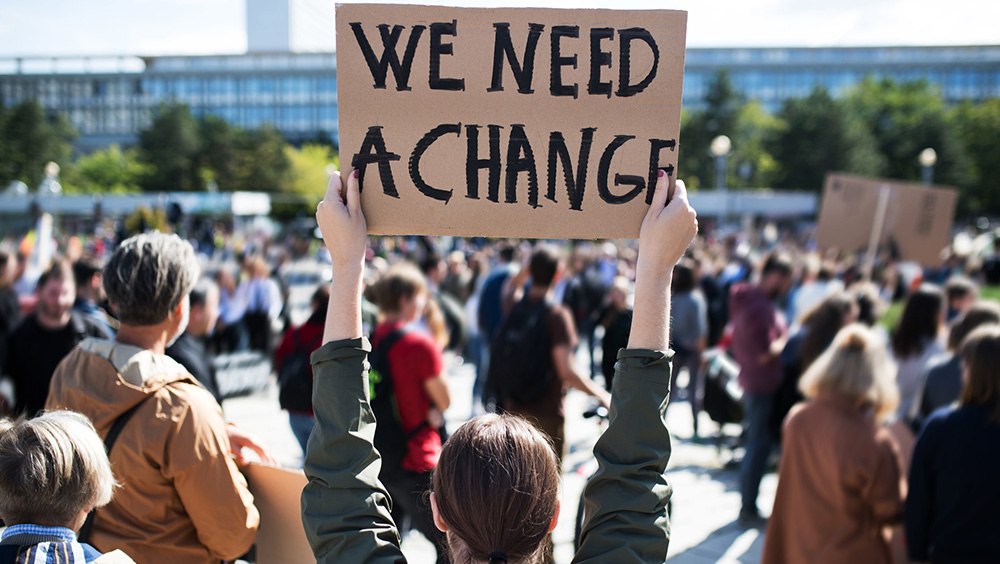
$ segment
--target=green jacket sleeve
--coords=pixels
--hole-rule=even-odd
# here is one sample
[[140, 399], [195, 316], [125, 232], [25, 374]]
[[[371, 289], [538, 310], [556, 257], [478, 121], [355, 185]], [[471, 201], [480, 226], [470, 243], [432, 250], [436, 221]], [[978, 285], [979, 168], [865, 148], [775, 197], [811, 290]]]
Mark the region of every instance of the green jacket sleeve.
[[369, 403], [367, 355], [372, 347], [366, 338], [329, 342], [312, 354], [314, 380], [313, 399], [316, 424], [308, 443], [305, 466], [308, 482], [302, 494], [303, 521], [307, 537], [318, 562], [405, 563], [398, 532], [390, 514], [391, 500], [378, 478], [382, 462], [373, 445], [375, 419]]
[[637, 349], [624, 349], [619, 351], [613, 387], [609, 426], [593, 449], [599, 468], [585, 488], [586, 515], [579, 549], [573, 562], [627, 563], [632, 562], [666, 562], [669, 539], [669, 523], [667, 506], [672, 491], [664, 475], [671, 451], [670, 438], [666, 423], [666, 411], [669, 393], [671, 353]]

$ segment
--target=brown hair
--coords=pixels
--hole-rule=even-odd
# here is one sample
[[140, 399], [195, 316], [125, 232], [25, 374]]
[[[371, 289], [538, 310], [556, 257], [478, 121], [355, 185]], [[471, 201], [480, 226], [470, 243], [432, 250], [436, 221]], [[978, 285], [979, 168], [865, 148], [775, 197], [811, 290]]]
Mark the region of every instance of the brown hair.
[[432, 485], [439, 516], [449, 527], [448, 540], [453, 562], [457, 564], [498, 561], [535, 563], [542, 555], [545, 540], [558, 507], [559, 471], [554, 450], [546, 436], [526, 421], [516, 416], [488, 414], [473, 419], [458, 429], [443, 447]]
[[982, 325], [1000, 323], [1000, 305], [994, 302], [980, 301], [974, 304], [953, 323], [949, 332], [948, 341], [948, 350], [953, 351], [958, 351], [966, 337], [975, 329]]
[[372, 288], [372, 295], [377, 306], [383, 314], [399, 313], [401, 300], [412, 297], [420, 292], [426, 291], [427, 286], [424, 276], [416, 266], [407, 262], [402, 262], [394, 265], [378, 280]]
[[41, 274], [36, 283], [36, 291], [41, 291], [49, 281], [57, 280], [57, 281], [73, 283], [75, 287], [75, 281], [71, 265], [69, 262], [61, 258], [57, 258], [53, 262], [50, 267]]
[[848, 317], [857, 307], [852, 298], [849, 294], [841, 292], [827, 298], [805, 313], [802, 319], [802, 325], [808, 329], [803, 338], [801, 353], [801, 365], [804, 370], [810, 366], [830, 345], [839, 331], [843, 328]]
[[908, 297], [901, 317], [891, 338], [892, 349], [899, 360], [920, 355], [929, 342], [937, 337], [945, 306], [943, 294], [939, 287], [929, 284], [924, 284]]
[[976, 328], [962, 343], [961, 355], [967, 372], [967, 378], [960, 397], [960, 405], [965, 406], [980, 406], [990, 410], [990, 419], [1000, 424], [1000, 353], [1000, 325], [992, 324]]

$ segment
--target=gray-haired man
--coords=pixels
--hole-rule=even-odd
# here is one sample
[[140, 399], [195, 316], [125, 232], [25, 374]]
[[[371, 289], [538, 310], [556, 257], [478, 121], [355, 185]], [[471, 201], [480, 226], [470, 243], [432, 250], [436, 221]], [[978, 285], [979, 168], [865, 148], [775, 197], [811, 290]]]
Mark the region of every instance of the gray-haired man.
[[110, 460], [123, 486], [110, 504], [96, 513], [90, 543], [102, 550], [122, 549], [140, 562], [205, 563], [234, 559], [245, 553], [254, 540], [259, 519], [251, 494], [229, 452], [243, 446], [256, 447], [225, 423], [219, 403], [179, 364], [165, 355], [165, 349], [185, 330], [189, 315], [189, 294], [199, 276], [199, 266], [191, 246], [176, 236], [152, 233], [124, 240], [104, 268], [104, 286], [121, 323], [115, 341], [89, 339], [81, 343], [56, 369], [46, 405], [47, 409], [72, 409], [88, 416], [101, 436], [106, 436], [118, 420], [126, 420], [110, 453]]

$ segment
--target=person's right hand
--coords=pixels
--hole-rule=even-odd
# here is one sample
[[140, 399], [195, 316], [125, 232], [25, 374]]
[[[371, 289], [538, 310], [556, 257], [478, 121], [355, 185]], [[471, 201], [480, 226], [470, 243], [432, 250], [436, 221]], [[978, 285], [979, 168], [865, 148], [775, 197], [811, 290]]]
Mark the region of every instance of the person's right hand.
[[650, 269], [658, 273], [669, 272], [682, 257], [698, 231], [698, 224], [695, 210], [690, 205], [683, 180], [677, 180], [661, 171], [654, 193], [653, 200], [642, 223], [640, 230], [639, 247], [640, 251], [638, 264], [644, 269]]
[[346, 192], [339, 172], [332, 174], [324, 199], [317, 206], [316, 219], [335, 269], [363, 267], [367, 240], [367, 232], [366, 221], [361, 209], [358, 174], [355, 169], [348, 177]]

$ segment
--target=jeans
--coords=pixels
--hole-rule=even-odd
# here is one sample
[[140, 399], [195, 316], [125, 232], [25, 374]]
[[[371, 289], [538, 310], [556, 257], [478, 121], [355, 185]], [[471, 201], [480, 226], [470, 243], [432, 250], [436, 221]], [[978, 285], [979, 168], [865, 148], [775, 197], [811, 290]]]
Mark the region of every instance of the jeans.
[[742, 512], [757, 512], [757, 500], [760, 483], [765, 472], [773, 441], [768, 425], [774, 400], [773, 394], [761, 394], [743, 393], [744, 417], [743, 423], [745, 431], [745, 453], [742, 461], [740, 475], [740, 491], [742, 499]]
[[290, 427], [302, 450], [303, 454], [306, 452], [306, 447], [308, 439], [315, 424], [315, 418], [310, 415], [289, 412], [288, 414]]

